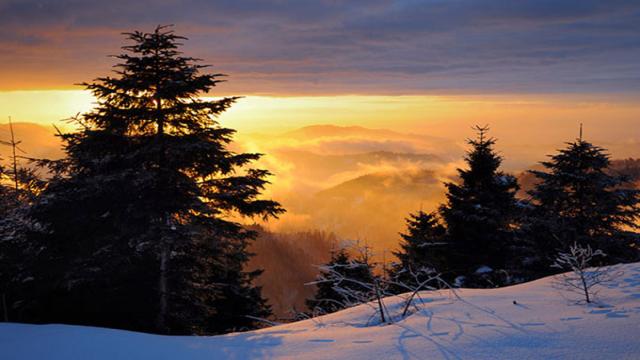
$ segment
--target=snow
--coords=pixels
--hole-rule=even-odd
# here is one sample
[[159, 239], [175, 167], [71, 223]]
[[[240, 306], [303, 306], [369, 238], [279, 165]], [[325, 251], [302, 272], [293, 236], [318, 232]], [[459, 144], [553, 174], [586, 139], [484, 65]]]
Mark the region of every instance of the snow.
[[[640, 359], [640, 263], [617, 266], [615, 270], [624, 272], [622, 276], [602, 287], [594, 305], [577, 304], [570, 293], [554, 288], [552, 277], [501, 289], [458, 289], [455, 294], [448, 291], [423, 292], [421, 310], [392, 324], [377, 324], [373, 309], [365, 304], [322, 317], [250, 332], [208, 337], [162, 336], [107, 329], [62, 325], [0, 324], [1, 359], [186, 359], [252, 359], [261, 358], [294, 359], [555, 359]], [[402, 298], [386, 298], [390, 311], [394, 312], [402, 306]]]
[[475, 270], [475, 274], [484, 274], [493, 272], [493, 269], [485, 265], [484, 265]]

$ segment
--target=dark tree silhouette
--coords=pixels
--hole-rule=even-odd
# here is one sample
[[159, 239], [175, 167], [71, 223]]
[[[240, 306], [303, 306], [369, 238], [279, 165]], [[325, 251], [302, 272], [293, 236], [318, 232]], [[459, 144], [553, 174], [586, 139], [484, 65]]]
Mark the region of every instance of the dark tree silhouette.
[[0, 310], [4, 321], [16, 320], [12, 304], [20, 298], [17, 284], [21, 284], [31, 277], [31, 269], [34, 259], [25, 256], [28, 250], [34, 250], [26, 240], [25, 235], [25, 229], [39, 229], [38, 225], [32, 221], [27, 214], [30, 205], [34, 202], [44, 185], [43, 180], [39, 178], [33, 169], [22, 166], [18, 153], [25, 153], [18, 146], [21, 142], [17, 139], [11, 118], [9, 118], [10, 139], [0, 141], [0, 145], [5, 145], [11, 147], [10, 166], [6, 167], [0, 164]]
[[[431, 269], [433, 271], [444, 268], [447, 260], [447, 249], [445, 241], [446, 229], [441, 223], [437, 213], [427, 213], [420, 211], [416, 214], [412, 214], [406, 219], [407, 227], [406, 233], [401, 233], [402, 240], [399, 251], [392, 253], [398, 258], [399, 262], [391, 267], [389, 275], [397, 281], [411, 286], [415, 286], [422, 282], [422, 277], [428, 277]], [[405, 292], [407, 289], [397, 289], [398, 292]], [[423, 276], [415, 276], [415, 274], [420, 274]]]
[[371, 290], [367, 285], [373, 283], [375, 276], [372, 271], [374, 267], [369, 258], [368, 249], [365, 247], [363, 252], [357, 256], [351, 256], [346, 248], [342, 248], [332, 251], [331, 260], [322, 267], [316, 283], [317, 289], [315, 296], [311, 299], [307, 300], [307, 307], [314, 313], [331, 313], [342, 309], [346, 307], [354, 301], [353, 296], [361, 294], [369, 294]]
[[[506, 253], [514, 238], [513, 232], [517, 225], [520, 208], [515, 195], [518, 189], [517, 180], [512, 176], [499, 171], [502, 159], [493, 149], [496, 139], [487, 136], [488, 128], [476, 126], [477, 138], [467, 142], [472, 148], [465, 157], [468, 169], [458, 169], [460, 183], [446, 183], [447, 193], [447, 202], [441, 208], [441, 213], [447, 228], [447, 241], [451, 245], [445, 269], [441, 269], [449, 280], [454, 276], [465, 276], [465, 286], [488, 286], [495, 285], [495, 278], [493, 283], [473, 280], [481, 273], [486, 277], [486, 271], [490, 270], [495, 273], [506, 268]], [[479, 267], [485, 267], [478, 272]]]
[[624, 261], [633, 261], [639, 259], [638, 234], [631, 231], [637, 230], [640, 217], [640, 191], [633, 189], [626, 176], [621, 176], [609, 173], [610, 163], [609, 157], [603, 149], [580, 138], [573, 142], [567, 143], [567, 147], [550, 156], [550, 160], [542, 163], [545, 169], [541, 171], [531, 171], [538, 181], [535, 187], [529, 192], [533, 208], [525, 228], [529, 242], [533, 244], [539, 270], [542, 274], [548, 273], [558, 251], [563, 251], [576, 243], [583, 247], [590, 247], [604, 251], [608, 255], [599, 261], [613, 263]]
[[22, 303], [26, 320], [81, 323], [173, 334], [216, 333], [256, 326], [254, 318], [268, 316], [270, 311], [258, 288], [251, 282], [261, 271], [244, 272], [243, 267], [250, 257], [246, 247], [256, 232], [247, 229], [238, 222], [241, 217], [274, 217], [284, 211], [275, 201], [258, 199], [270, 172], [249, 167], [261, 154], [235, 153], [227, 149], [235, 130], [221, 127], [215, 119], [236, 101], [235, 97], [209, 101], [199, 98], [221, 82], [222, 74], [206, 74], [197, 59], [183, 56], [178, 49], [185, 37], [177, 36], [168, 27], [158, 27], [152, 33], [134, 32], [125, 34], [132, 44], [124, 47], [113, 77], [102, 77], [85, 85], [97, 98], [97, 108], [73, 119], [80, 131], [61, 134], [67, 158], [47, 164], [56, 174], [33, 209], [32, 216], [48, 226], [46, 232], [31, 232], [31, 239], [43, 247], [31, 296]]

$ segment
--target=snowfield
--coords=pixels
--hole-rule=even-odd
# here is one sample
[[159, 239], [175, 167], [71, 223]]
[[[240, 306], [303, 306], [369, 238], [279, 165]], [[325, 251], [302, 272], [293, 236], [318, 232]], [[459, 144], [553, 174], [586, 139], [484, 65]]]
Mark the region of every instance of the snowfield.
[[[600, 289], [595, 305], [575, 304], [576, 296], [556, 288], [550, 278], [501, 289], [460, 289], [454, 294], [448, 291], [420, 293], [423, 304], [408, 317], [388, 325], [379, 325], [371, 307], [362, 305], [322, 317], [255, 331], [208, 337], [161, 336], [107, 329], [64, 325], [32, 325], [0, 323], [0, 359], [18, 359], [237, 359], [489, 359], [640, 359], [640, 263], [615, 266], [623, 275]], [[396, 297], [385, 299], [391, 312], [398, 312], [402, 305], [402, 298]]]

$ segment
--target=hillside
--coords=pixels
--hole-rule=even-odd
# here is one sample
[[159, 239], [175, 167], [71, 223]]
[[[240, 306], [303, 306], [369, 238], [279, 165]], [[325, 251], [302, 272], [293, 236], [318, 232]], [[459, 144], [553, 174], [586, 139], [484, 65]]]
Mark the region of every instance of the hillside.
[[295, 315], [295, 311], [302, 311], [306, 309], [305, 300], [312, 297], [316, 290], [314, 286], [304, 285], [315, 280], [319, 272], [317, 265], [326, 263], [330, 258], [331, 247], [335, 245], [338, 241], [334, 234], [317, 231], [310, 231], [290, 233], [273, 233], [261, 228], [257, 227], [258, 237], [250, 246], [249, 250], [257, 256], [252, 257], [247, 265], [248, 270], [264, 269], [264, 271], [256, 280], [256, 284], [262, 287], [262, 291], [271, 306], [275, 316], [280, 319], [290, 319]]
[[345, 178], [345, 175], [354, 174], [358, 174], [366, 169], [376, 169], [394, 166], [397, 167], [412, 165], [414, 167], [423, 166], [421, 167], [433, 166], [444, 163], [441, 159], [435, 155], [418, 153], [403, 153], [384, 151], [375, 151], [351, 154], [318, 154], [307, 151], [292, 149], [286, 149], [282, 150], [277, 150], [273, 153], [280, 161], [285, 161], [295, 168], [296, 176], [317, 180], [323, 179], [330, 183], [336, 182], [330, 180]]
[[341, 126], [325, 124], [326, 125], [313, 125], [300, 128], [280, 135], [280, 139], [322, 143], [330, 144], [334, 149], [324, 148], [325, 151], [343, 153], [356, 153], [364, 151], [378, 151], [382, 150], [398, 152], [424, 152], [450, 155], [459, 153], [461, 149], [455, 142], [445, 138], [423, 134], [409, 134], [386, 129], [376, 129], [358, 126]]
[[[19, 146], [25, 152], [18, 155], [33, 158], [58, 158], [62, 156], [62, 151], [60, 147], [60, 139], [55, 136], [55, 129], [51, 126], [45, 126], [33, 123], [14, 123], [13, 126], [16, 140], [21, 142]], [[10, 139], [10, 132], [9, 125], [5, 123], [0, 123], [0, 140], [7, 141]], [[0, 146], [0, 159], [5, 159], [2, 161], [7, 161], [11, 154], [11, 148], [8, 146]]]
[[375, 172], [357, 177], [316, 193], [310, 202], [307, 213], [320, 224], [324, 224], [330, 230], [347, 238], [365, 240], [375, 248], [376, 255], [381, 256], [383, 249], [391, 250], [397, 247], [399, 237], [398, 232], [405, 230], [405, 217], [419, 209], [432, 210], [442, 201], [444, 192], [441, 175], [430, 169], [418, 168], [413, 170], [382, 172]]
[[[567, 298], [567, 294], [554, 287], [550, 278], [500, 289], [460, 289], [455, 297], [452, 292], [423, 292], [421, 310], [391, 325], [376, 324], [370, 307], [363, 305], [319, 318], [248, 332], [209, 337], [169, 337], [114, 330], [64, 325], [44, 325], [0, 324], [0, 344], [3, 359], [188, 359], [255, 359], [259, 358], [300, 359], [560, 359], [640, 359], [640, 339], [636, 336], [640, 331], [640, 263], [617, 266], [622, 273], [615, 281], [602, 288], [595, 305], [579, 305]], [[390, 309], [397, 309], [401, 303], [401, 298], [386, 299]]]

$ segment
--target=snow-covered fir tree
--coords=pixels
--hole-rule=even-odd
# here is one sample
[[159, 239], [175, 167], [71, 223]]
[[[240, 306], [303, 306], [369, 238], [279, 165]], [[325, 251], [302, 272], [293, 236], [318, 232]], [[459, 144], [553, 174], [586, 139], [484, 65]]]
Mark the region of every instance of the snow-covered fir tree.
[[30, 233], [31, 241], [40, 244], [39, 264], [34, 284], [21, 303], [25, 321], [70, 322], [174, 334], [217, 333], [254, 327], [256, 318], [268, 316], [271, 310], [252, 281], [260, 272], [244, 272], [243, 267], [250, 257], [246, 246], [256, 235], [238, 222], [241, 217], [275, 217], [284, 210], [275, 201], [259, 199], [270, 172], [248, 167], [261, 155], [250, 153], [235, 153], [228, 148], [235, 130], [219, 126], [216, 118], [237, 100], [233, 97], [213, 101], [199, 98], [221, 82], [221, 74], [203, 73], [197, 59], [184, 56], [178, 49], [183, 39], [164, 26], [150, 33], [136, 32], [126, 34], [131, 44], [123, 47], [114, 76], [101, 77], [85, 85], [98, 100], [95, 109], [74, 119], [79, 131], [61, 134], [66, 155], [63, 160], [48, 163], [55, 175], [30, 214], [47, 226], [46, 231]]
[[312, 314], [321, 314], [334, 312], [342, 309], [364, 298], [368, 298], [372, 297], [370, 285], [374, 282], [375, 276], [373, 272], [374, 266], [371, 262], [367, 247], [363, 251], [355, 256], [351, 255], [347, 248], [343, 247], [332, 251], [331, 258], [329, 262], [320, 267], [320, 274], [315, 283], [317, 287], [316, 293], [312, 299], [308, 299], [306, 303]]
[[610, 173], [610, 159], [604, 149], [580, 138], [551, 156], [549, 160], [542, 163], [544, 170], [531, 171], [538, 179], [536, 186], [529, 192], [533, 208], [525, 227], [527, 237], [534, 247], [534, 252], [541, 275], [548, 272], [548, 268], [553, 262], [558, 251], [567, 249], [575, 243], [583, 247], [589, 246], [603, 251], [609, 256], [601, 258], [601, 262], [612, 263], [623, 261], [637, 261], [640, 257], [638, 245], [638, 234], [632, 231], [639, 229], [638, 222], [640, 215], [640, 191], [634, 189], [626, 177]]
[[[428, 276], [431, 271], [435, 271], [444, 267], [446, 263], [446, 228], [442, 225], [436, 212], [430, 213], [420, 211], [415, 214], [410, 214], [406, 220], [407, 228], [405, 233], [401, 233], [402, 241], [400, 244], [400, 250], [393, 253], [399, 261], [397, 264], [393, 264], [389, 270], [389, 276], [397, 281], [405, 284], [414, 286], [421, 282], [422, 278]], [[406, 292], [406, 289], [397, 289], [398, 292]]]
[[446, 240], [449, 244], [445, 267], [437, 270], [443, 271], [447, 280], [466, 279], [464, 283], [458, 282], [467, 286], [494, 286], [506, 281], [498, 276], [506, 267], [508, 250], [514, 239], [514, 230], [518, 224], [520, 207], [515, 195], [519, 187], [515, 178], [499, 170], [502, 159], [494, 150], [495, 139], [487, 136], [488, 128], [476, 126], [477, 138], [468, 140], [471, 147], [465, 158], [467, 168], [458, 170], [460, 181], [446, 183], [447, 192], [446, 196], [447, 200], [440, 210], [447, 229]]

